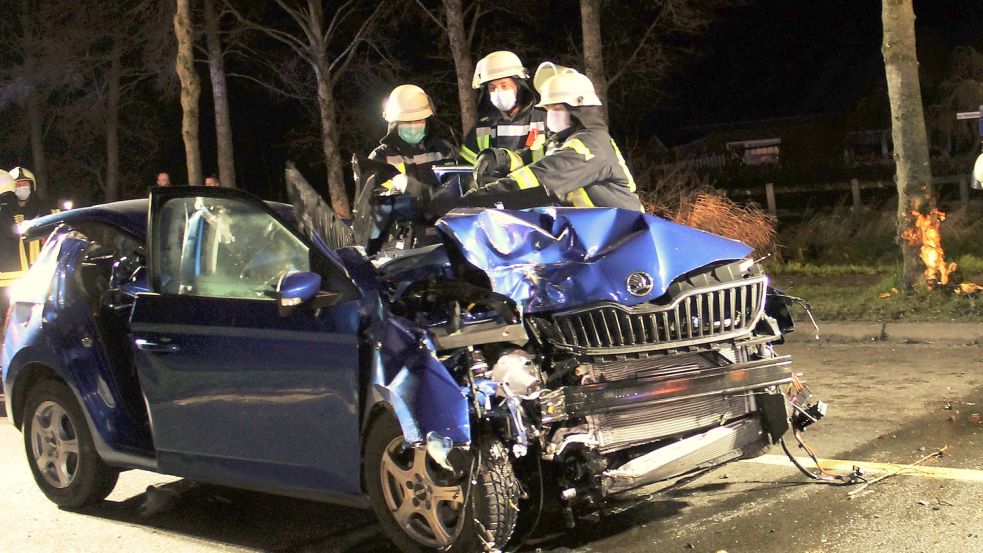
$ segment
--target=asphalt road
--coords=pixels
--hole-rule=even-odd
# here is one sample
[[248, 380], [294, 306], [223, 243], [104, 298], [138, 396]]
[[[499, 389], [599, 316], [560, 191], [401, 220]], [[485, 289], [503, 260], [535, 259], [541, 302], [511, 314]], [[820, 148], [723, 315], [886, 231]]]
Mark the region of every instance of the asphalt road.
[[[973, 413], [983, 413], [983, 348], [977, 346], [858, 342], [850, 343], [795, 343], [785, 347], [818, 396], [830, 402], [830, 416], [808, 430], [805, 437], [823, 458], [860, 462], [909, 464], [947, 445], [945, 457], [926, 461], [927, 471], [909, 470], [848, 496], [854, 488], [810, 483], [790, 466], [763, 462], [735, 463], [632, 510], [566, 531], [556, 520], [547, 520], [525, 551], [564, 552], [751, 552], [760, 553], [983, 552], [983, 425], [972, 421]], [[0, 473], [3, 479], [0, 507], [4, 524], [3, 551], [268, 551], [361, 553], [391, 551], [369, 512], [254, 493], [204, 486], [188, 486], [187, 482], [138, 471], [124, 473], [114, 493], [103, 504], [76, 512], [62, 511], [50, 504], [36, 488], [26, 463], [21, 435], [6, 421], [0, 421]], [[141, 515], [148, 484], [163, 484], [175, 493], [172, 508], [146, 516]], [[760, 461], [778, 461], [779, 448]]]

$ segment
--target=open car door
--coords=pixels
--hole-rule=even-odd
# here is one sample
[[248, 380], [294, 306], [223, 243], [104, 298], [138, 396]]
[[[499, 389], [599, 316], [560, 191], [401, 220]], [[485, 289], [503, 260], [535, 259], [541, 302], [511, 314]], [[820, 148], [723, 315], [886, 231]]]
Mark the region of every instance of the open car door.
[[[238, 190], [198, 187], [154, 189], [151, 194], [148, 245], [151, 292], [138, 295], [130, 324], [139, 379], [147, 403], [160, 471], [206, 481], [257, 489], [273, 488], [303, 496], [355, 496], [360, 493], [360, 450], [358, 426], [358, 366], [359, 294], [343, 268], [319, 250], [263, 202]], [[297, 272], [317, 273], [321, 278], [323, 295], [333, 297], [330, 306], [302, 306], [281, 314], [278, 287], [285, 275]]]

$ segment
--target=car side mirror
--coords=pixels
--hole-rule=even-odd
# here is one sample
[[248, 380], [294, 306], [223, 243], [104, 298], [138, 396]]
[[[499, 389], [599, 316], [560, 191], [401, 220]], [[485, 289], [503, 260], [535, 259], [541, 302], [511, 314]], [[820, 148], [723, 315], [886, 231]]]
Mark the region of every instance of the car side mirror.
[[317, 297], [321, 287], [322, 279], [320, 275], [312, 272], [296, 272], [285, 275], [280, 281], [277, 292], [278, 309], [281, 315], [286, 316], [299, 306], [309, 302]]

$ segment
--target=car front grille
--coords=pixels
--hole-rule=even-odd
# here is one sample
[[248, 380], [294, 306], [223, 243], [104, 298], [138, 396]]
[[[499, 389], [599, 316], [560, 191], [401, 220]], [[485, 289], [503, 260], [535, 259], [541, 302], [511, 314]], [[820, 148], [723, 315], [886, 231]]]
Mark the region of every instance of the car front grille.
[[762, 276], [716, 286], [689, 290], [666, 305], [650, 303], [629, 307], [613, 303], [604, 303], [585, 308], [553, 314], [547, 324], [552, 327], [545, 337], [555, 345], [591, 355], [606, 355], [668, 349], [711, 342], [739, 336], [750, 332], [757, 323], [764, 309], [767, 277]]

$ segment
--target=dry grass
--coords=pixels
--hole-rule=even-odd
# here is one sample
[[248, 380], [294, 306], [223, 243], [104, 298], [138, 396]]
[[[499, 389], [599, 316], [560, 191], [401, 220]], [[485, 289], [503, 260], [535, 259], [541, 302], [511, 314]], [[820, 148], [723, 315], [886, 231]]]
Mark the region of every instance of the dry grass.
[[657, 180], [653, 188], [640, 194], [646, 211], [675, 222], [740, 241], [754, 248], [756, 256], [772, 255], [778, 257], [779, 252], [776, 242], [776, 219], [755, 203], [741, 204], [729, 199], [700, 176], [689, 170], [678, 170]]
[[[877, 208], [865, 208], [855, 211], [846, 206], [840, 206], [830, 212], [808, 214], [802, 223], [790, 228], [782, 236], [786, 260], [809, 264], [853, 264], [869, 266], [897, 264], [900, 258], [900, 251], [896, 241], [896, 215], [892, 201]], [[967, 210], [951, 209], [941, 226], [942, 244], [947, 260], [955, 260], [967, 256], [983, 257], [983, 205], [974, 201]]]

